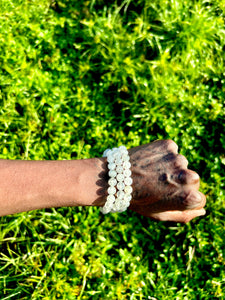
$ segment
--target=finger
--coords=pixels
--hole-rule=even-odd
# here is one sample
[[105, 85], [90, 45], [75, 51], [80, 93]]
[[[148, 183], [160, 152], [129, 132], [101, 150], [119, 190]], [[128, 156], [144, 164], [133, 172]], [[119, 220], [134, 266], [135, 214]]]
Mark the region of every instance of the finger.
[[178, 152], [178, 147], [176, 143], [174, 141], [170, 140], [157, 140], [153, 142], [152, 141], [152, 146], [155, 146], [153, 147], [158, 149], [156, 150], [162, 150], [164, 152], [171, 152], [177, 154]]
[[174, 169], [186, 169], [188, 165], [188, 161], [183, 155], [172, 153], [174, 152], [170, 152], [168, 153], [162, 157], [163, 162], [171, 164], [171, 167]]
[[184, 185], [194, 185], [198, 190], [200, 183], [200, 179], [199, 175], [195, 172], [191, 170], [187, 169], [183, 169], [176, 171], [172, 176], [171, 174], [171, 179], [175, 181], [177, 183]]
[[206, 213], [205, 209], [202, 208], [198, 210], [179, 211], [168, 211], [159, 213], [151, 214], [149, 217], [155, 220], [162, 221], [169, 221], [182, 223], [186, 223], [197, 217], [202, 216], [204, 216]]
[[185, 210], [190, 210], [198, 208], [202, 208], [205, 206], [206, 202], [206, 196], [202, 193], [199, 191], [195, 190], [191, 189], [193, 190], [185, 191], [184, 192], [184, 196], [183, 203], [182, 200], [180, 204], [181, 206], [181, 211], [182, 209], [182, 205]]
[[174, 141], [170, 140], [165, 140], [166, 146], [168, 151], [171, 152], [176, 153], [177, 155], [178, 151], [178, 146]]
[[182, 169], [186, 169], [188, 166], [188, 161], [185, 156], [184, 156], [180, 154], [178, 154], [175, 159], [174, 162], [174, 168], [177, 169], [177, 168]]
[[150, 205], [149, 206], [149, 211], [154, 212], [160, 212], [174, 210], [182, 210], [180, 211], [189, 210], [202, 208], [204, 207], [206, 202], [206, 198], [205, 195], [200, 192], [196, 190], [190, 189], [192, 190], [184, 190], [176, 194], [173, 194], [168, 196], [161, 200]]

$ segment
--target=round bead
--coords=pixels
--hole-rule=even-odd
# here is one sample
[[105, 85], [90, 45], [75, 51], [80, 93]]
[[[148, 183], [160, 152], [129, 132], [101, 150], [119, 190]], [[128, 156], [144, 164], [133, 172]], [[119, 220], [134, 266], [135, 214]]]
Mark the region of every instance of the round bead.
[[113, 163], [114, 161], [114, 159], [112, 155], [108, 156], [107, 155], [107, 159], [108, 163]]
[[122, 199], [123, 199], [125, 195], [124, 191], [120, 190], [117, 192], [117, 198]]
[[121, 158], [125, 163], [125, 161], [129, 161], [130, 160], [129, 156], [124, 153], [123, 153], [121, 157]]
[[117, 210], [121, 209], [120, 208], [120, 202], [118, 201], [116, 201], [114, 206], [116, 209]]
[[109, 163], [108, 165], [108, 169], [111, 170], [115, 170], [116, 166], [116, 164], [114, 163]]
[[121, 173], [119, 173], [116, 177], [117, 180], [120, 181], [124, 181], [124, 175]]
[[125, 193], [130, 194], [131, 194], [133, 190], [131, 186], [125, 186], [124, 191]]
[[132, 198], [131, 194], [127, 194], [127, 192], [124, 196], [124, 201], [126, 202], [130, 202]]
[[124, 211], [130, 206], [130, 202], [125, 202], [124, 207]]
[[123, 145], [122, 145], [118, 148], [123, 151], [127, 151], [126, 147]]
[[115, 200], [115, 196], [110, 194], [110, 195], [107, 196], [107, 201], [112, 202], [112, 204]]
[[106, 149], [103, 154], [103, 157], [106, 157], [109, 152], [111, 152], [111, 150], [110, 149]]
[[110, 170], [109, 172], [109, 176], [112, 177], [116, 177], [117, 173], [115, 170]]
[[111, 211], [110, 207], [106, 207], [108, 206], [104, 207], [106, 206], [102, 207], [101, 206], [100, 211], [104, 214], [106, 214], [110, 212]]
[[117, 180], [113, 177], [109, 179], [108, 184], [111, 186], [116, 186], [117, 182]]
[[128, 186], [132, 184], [133, 182], [133, 181], [131, 177], [125, 177], [124, 180], [124, 184]]
[[120, 159], [121, 157], [121, 153], [118, 151], [113, 153], [113, 157], [116, 159]]
[[120, 157], [116, 157], [118, 158], [115, 158], [115, 164], [119, 166], [121, 166], [123, 162]]
[[111, 149], [107, 149], [110, 151], [107, 151], [106, 155], [107, 157], [112, 155], [112, 153], [113, 153]]
[[130, 174], [132, 174], [130, 169], [125, 169], [123, 173], [125, 177], [128, 177], [132, 175]]
[[125, 186], [123, 182], [118, 182], [117, 186], [118, 190], [124, 190]]
[[104, 208], [108, 210], [109, 208], [110, 210], [112, 205], [108, 200], [105, 204]]
[[108, 193], [109, 194], [114, 195], [116, 192], [116, 188], [114, 186], [110, 186], [107, 191]]
[[112, 151], [111, 149], [113, 156], [117, 153], [117, 150], [118, 152], [117, 148], [112, 148]]
[[129, 169], [131, 167], [131, 163], [129, 161], [125, 161], [123, 164], [123, 166], [125, 169]]
[[100, 207], [100, 211], [104, 214], [108, 213], [105, 209], [105, 207]]
[[117, 173], [123, 173], [123, 167], [121, 166], [117, 166], [116, 169]]

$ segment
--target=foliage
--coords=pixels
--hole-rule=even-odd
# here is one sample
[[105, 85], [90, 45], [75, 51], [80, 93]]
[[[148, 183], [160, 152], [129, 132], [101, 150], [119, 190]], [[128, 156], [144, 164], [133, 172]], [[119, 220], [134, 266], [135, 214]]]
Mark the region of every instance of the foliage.
[[123, 144], [132, 147], [158, 139], [167, 138], [175, 140], [183, 153], [189, 160], [191, 168], [198, 171], [202, 178], [202, 191], [207, 194], [207, 217], [197, 219], [186, 225], [157, 223], [130, 212], [119, 215], [101, 216], [96, 208], [65, 208], [36, 211], [1, 218], [0, 291], [0, 299], [133, 299], [224, 299], [225, 277], [224, 215], [225, 143], [225, 57], [225, 1], [199, 0], [192, 1], [146, 0], [133, 1], [71, 0], [39, 1], [5, 0], [0, 3], [0, 118], [1, 158], [16, 159], [76, 159], [100, 156], [105, 148]]

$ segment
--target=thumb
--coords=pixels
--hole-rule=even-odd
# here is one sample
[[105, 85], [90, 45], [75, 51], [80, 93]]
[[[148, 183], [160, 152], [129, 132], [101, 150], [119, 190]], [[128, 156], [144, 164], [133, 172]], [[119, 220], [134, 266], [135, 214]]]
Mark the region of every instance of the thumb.
[[201, 209], [194, 210], [176, 211], [168, 211], [157, 213], [153, 213], [149, 215], [149, 217], [155, 220], [162, 221], [170, 221], [182, 223], [186, 223], [190, 221], [196, 217], [203, 216], [207, 213], [206, 212], [205, 209], [201, 208]]

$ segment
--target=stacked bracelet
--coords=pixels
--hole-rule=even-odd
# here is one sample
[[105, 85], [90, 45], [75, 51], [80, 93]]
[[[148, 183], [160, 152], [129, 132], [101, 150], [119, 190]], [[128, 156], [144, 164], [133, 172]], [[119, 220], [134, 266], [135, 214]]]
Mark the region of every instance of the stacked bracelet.
[[113, 148], [112, 150], [108, 149], [103, 152], [103, 157], [107, 157], [108, 166], [109, 172], [109, 180], [108, 182], [109, 186], [107, 190], [108, 194], [106, 202], [104, 206], [99, 209], [104, 214], [111, 212], [122, 212], [126, 210], [129, 206], [132, 198], [131, 194], [132, 192], [132, 183], [131, 172], [130, 167], [131, 167], [129, 155], [127, 150], [125, 146], [121, 146], [118, 148]]

